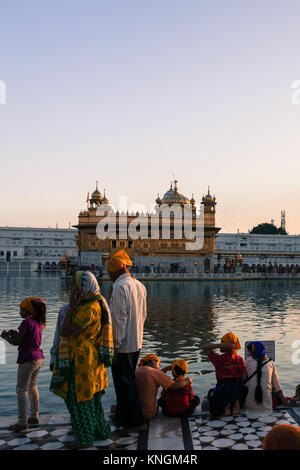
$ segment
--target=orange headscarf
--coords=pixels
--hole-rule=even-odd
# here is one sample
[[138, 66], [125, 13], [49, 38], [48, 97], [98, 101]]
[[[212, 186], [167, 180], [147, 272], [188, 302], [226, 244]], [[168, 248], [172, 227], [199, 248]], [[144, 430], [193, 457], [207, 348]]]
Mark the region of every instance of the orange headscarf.
[[[186, 361], [181, 359], [182, 360], [177, 360], [173, 361], [172, 366], [172, 372], [175, 379], [175, 381], [181, 380], [184, 378], [184, 374], [187, 373], [188, 369], [188, 367]], [[178, 366], [184, 373], [179, 375], [175, 372], [175, 366]]]
[[264, 450], [300, 450], [300, 429], [295, 426], [290, 425], [286, 424], [281, 424], [273, 427], [264, 438], [262, 448]]
[[226, 334], [220, 339], [225, 343], [233, 343], [234, 345], [234, 346], [233, 350], [237, 350], [241, 349], [241, 346], [238, 338], [234, 333], [230, 332]]
[[113, 254], [113, 255], [110, 259], [107, 264], [107, 270], [111, 272], [115, 272], [121, 270], [122, 268], [126, 268], [126, 266], [132, 266], [132, 263], [129, 257], [125, 251], [126, 250], [121, 250]]
[[42, 298], [40, 297], [28, 297], [30, 298], [25, 298], [20, 304], [20, 308], [22, 308], [27, 309], [25, 310], [33, 315], [36, 315], [37, 313], [37, 312], [34, 308], [32, 301], [38, 301], [46, 305], [46, 304]]
[[139, 363], [139, 366], [143, 366], [146, 363], [151, 361], [152, 360], [158, 361], [160, 364], [160, 359], [154, 354], [149, 354], [147, 355], [142, 358], [141, 359]]

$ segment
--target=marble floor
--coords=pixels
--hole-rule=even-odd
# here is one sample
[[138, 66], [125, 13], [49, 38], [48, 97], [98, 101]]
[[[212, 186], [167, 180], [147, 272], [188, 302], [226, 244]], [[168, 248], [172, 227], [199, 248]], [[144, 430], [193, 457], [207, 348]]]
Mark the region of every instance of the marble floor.
[[147, 450], [181, 450], [185, 449], [183, 437], [182, 422], [180, 418], [171, 418], [165, 417], [162, 413], [160, 409], [156, 417], [149, 422], [148, 433], [148, 441], [146, 442]]
[[[74, 441], [74, 437], [71, 431], [70, 417], [69, 414], [63, 414], [59, 415], [40, 415], [39, 420], [39, 425], [30, 427], [28, 432], [17, 433], [8, 430], [8, 426], [17, 420], [10, 418], [0, 418], [0, 450], [68, 450]], [[111, 430], [111, 438], [106, 440], [98, 440], [94, 441], [93, 446], [87, 450], [137, 450], [139, 433], [124, 433], [121, 428], [117, 428], [111, 420], [108, 413], [106, 419], [110, 426]]]
[[[242, 413], [237, 417], [225, 417], [215, 420], [211, 420], [209, 414], [198, 410], [189, 418], [167, 418], [160, 410], [156, 417], [149, 423], [148, 430], [141, 433], [126, 434], [122, 429], [115, 426], [107, 412], [106, 418], [111, 428], [111, 438], [104, 441], [97, 440], [89, 450], [109, 450], [113, 451], [124, 450], [216, 450], [224, 449], [237, 450], [261, 450], [263, 438], [274, 425], [288, 423], [300, 427], [300, 407], [277, 410], [268, 416], [254, 418], [249, 417]], [[8, 430], [8, 426], [16, 421], [11, 418], [0, 418], [0, 450], [68, 450], [74, 441], [74, 437], [71, 431], [70, 418], [68, 414], [59, 415], [40, 415], [40, 425], [31, 428], [25, 433], [16, 433]]]
[[191, 429], [194, 450], [218, 450], [222, 449], [235, 450], [261, 450], [264, 437], [276, 424], [291, 424], [295, 426], [300, 427], [287, 408], [286, 410], [276, 411], [271, 415], [254, 418], [241, 413], [239, 417], [224, 417], [215, 420], [211, 420], [208, 413], [198, 416], [194, 416], [189, 419], [190, 431]]

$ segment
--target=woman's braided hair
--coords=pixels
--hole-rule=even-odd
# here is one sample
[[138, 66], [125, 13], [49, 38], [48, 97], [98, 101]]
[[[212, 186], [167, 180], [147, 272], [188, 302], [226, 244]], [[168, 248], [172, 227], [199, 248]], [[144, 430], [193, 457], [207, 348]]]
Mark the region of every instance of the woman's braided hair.
[[262, 366], [261, 368], [264, 358], [265, 357], [259, 356], [261, 357], [257, 357], [257, 385], [255, 389], [255, 399], [258, 404], [262, 403], [263, 399], [262, 387], [261, 386]]
[[[263, 399], [263, 394], [261, 384], [262, 369], [262, 365], [264, 358], [263, 356], [260, 356], [256, 358], [257, 362], [257, 385], [255, 389], [255, 395], [254, 393], [255, 400], [258, 404], [262, 403]], [[249, 343], [247, 346], [248, 351], [251, 353], [253, 352], [252, 349], [252, 343]]]

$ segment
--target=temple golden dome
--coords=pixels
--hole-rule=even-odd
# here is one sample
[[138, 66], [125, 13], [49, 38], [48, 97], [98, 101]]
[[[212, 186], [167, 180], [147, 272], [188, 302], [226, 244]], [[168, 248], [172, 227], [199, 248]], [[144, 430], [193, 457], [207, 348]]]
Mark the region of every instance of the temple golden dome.
[[177, 180], [175, 180], [174, 183], [174, 190], [172, 183], [170, 189], [166, 192], [161, 200], [161, 204], [166, 204], [170, 205], [175, 204], [181, 204], [179, 205], [186, 204], [190, 204], [190, 200], [185, 196], [184, 195], [179, 193], [178, 191], [177, 184]]

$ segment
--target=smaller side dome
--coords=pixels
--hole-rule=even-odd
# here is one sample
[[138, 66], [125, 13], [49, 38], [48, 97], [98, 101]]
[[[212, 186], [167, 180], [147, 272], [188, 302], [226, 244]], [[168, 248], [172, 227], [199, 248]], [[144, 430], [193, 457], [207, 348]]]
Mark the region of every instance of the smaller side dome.
[[102, 204], [107, 205], [111, 204], [110, 203], [108, 199], [106, 197], [105, 192], [105, 188], [104, 191], [104, 195], [102, 199]]
[[161, 205], [161, 200], [159, 196], [159, 193], [158, 196], [156, 200], [156, 204], [159, 205]]

